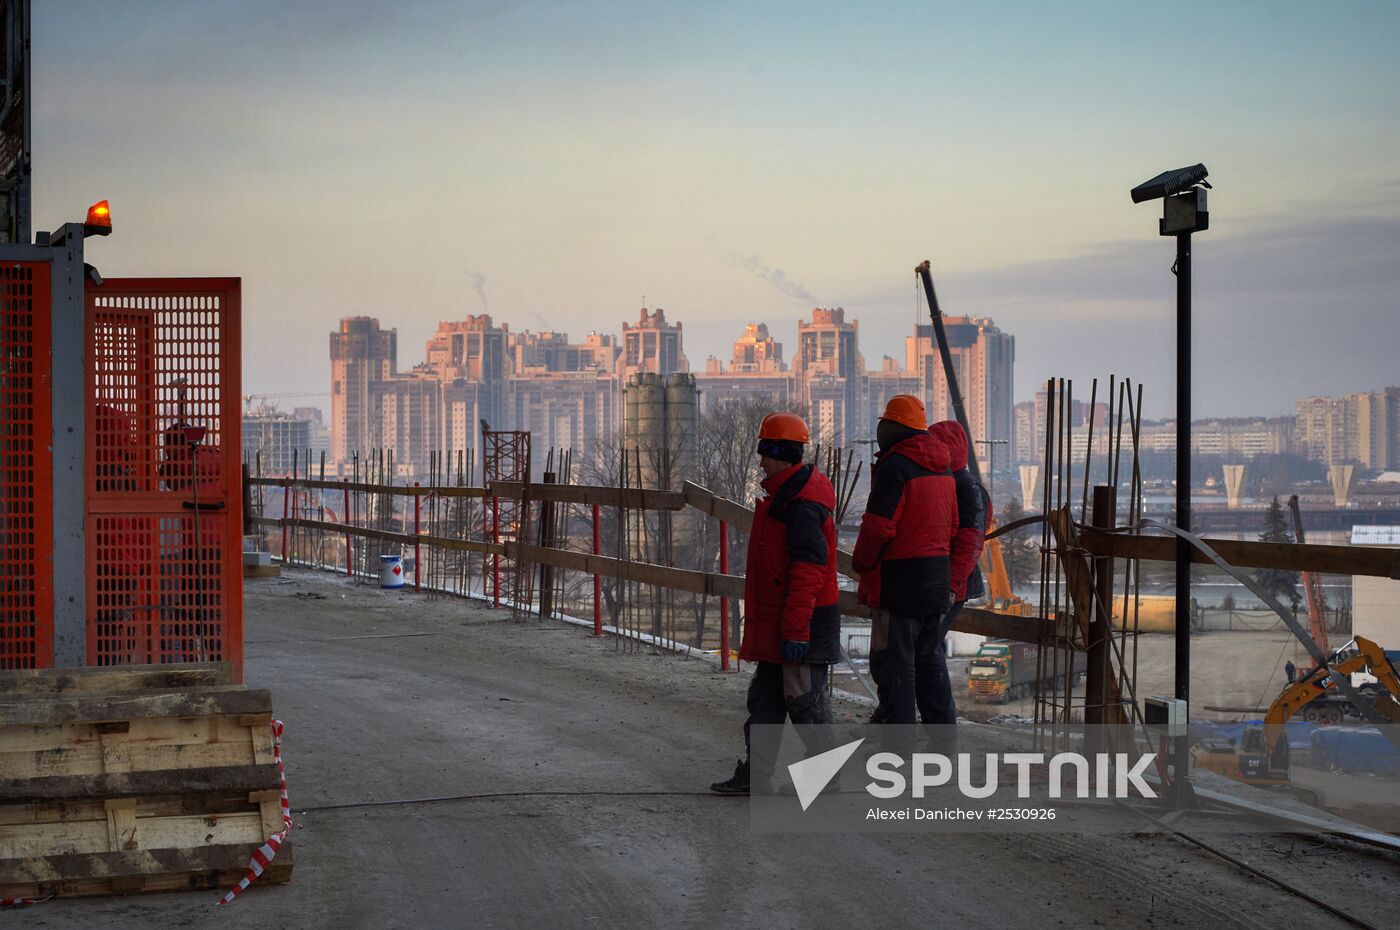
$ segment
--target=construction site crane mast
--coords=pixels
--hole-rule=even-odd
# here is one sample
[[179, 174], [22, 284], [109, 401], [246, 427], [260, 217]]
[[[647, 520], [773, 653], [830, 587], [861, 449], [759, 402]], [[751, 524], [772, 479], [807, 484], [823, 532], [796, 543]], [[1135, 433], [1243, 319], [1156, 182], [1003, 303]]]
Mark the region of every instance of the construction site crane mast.
[[[980, 469], [957, 375], [948, 345], [941, 312], [932, 280], [930, 261], [924, 261], [914, 269], [922, 282], [928, 304], [935, 340], [939, 351], [950, 400], [955, 416], [967, 439], [968, 451], [968, 468], [978, 483], [982, 484]], [[987, 540], [984, 551], [987, 567], [987, 585], [992, 608], [1013, 615], [1030, 616], [1034, 613], [1030, 604], [1012, 592], [999, 537]], [[996, 527], [995, 512], [988, 514], [988, 534]]]
[[[1324, 655], [1330, 654], [1325, 611], [1326, 604], [1319, 577], [1314, 572], [1302, 571], [1301, 580], [1304, 589], [1308, 611], [1310, 633]], [[1304, 531], [1302, 522], [1298, 494], [1290, 495], [1289, 502], [1293, 522], [1295, 542], [1300, 545], [1305, 543]]]

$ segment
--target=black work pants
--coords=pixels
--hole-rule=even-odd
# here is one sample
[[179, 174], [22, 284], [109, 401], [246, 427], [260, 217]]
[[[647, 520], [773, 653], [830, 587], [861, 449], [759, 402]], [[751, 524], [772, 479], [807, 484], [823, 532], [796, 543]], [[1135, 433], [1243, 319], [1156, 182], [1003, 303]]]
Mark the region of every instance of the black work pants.
[[924, 724], [955, 724], [957, 717], [956, 706], [947, 665], [947, 635], [954, 620], [963, 607], [964, 602], [960, 601], [953, 604], [939, 619], [935, 656], [926, 657], [916, 653], [915, 673], [916, 685], [916, 700], [920, 718]]
[[943, 646], [951, 611], [941, 610], [912, 613], [888, 612], [876, 620], [872, 632], [871, 674], [877, 685], [878, 706], [871, 720], [876, 723], [911, 724], [916, 723], [916, 710], [923, 715], [925, 723], [954, 723], [956, 718], [943, 719], [951, 712], [951, 692]]
[[[831, 715], [828, 691], [829, 667], [824, 664], [797, 664], [758, 662], [749, 687], [747, 699], [748, 717], [744, 725], [746, 751], [754, 771], [751, 778], [772, 777], [774, 762], [769, 753], [761, 753], [761, 758], [754, 756], [750, 730], [752, 725], [781, 724], [790, 719], [793, 724], [830, 724]], [[809, 753], [824, 751], [829, 735], [816, 735], [814, 731], [801, 731]]]

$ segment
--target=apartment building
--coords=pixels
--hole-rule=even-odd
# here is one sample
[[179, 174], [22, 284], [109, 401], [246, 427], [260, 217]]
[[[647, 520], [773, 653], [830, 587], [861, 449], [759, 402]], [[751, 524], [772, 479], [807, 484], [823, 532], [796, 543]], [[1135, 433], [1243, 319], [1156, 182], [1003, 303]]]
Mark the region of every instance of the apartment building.
[[[482, 422], [496, 429], [529, 429], [537, 449], [568, 448], [579, 462], [621, 431], [625, 391], [641, 374], [666, 379], [689, 372], [681, 323], [668, 321], [662, 308], [642, 308], [635, 323], [623, 323], [620, 336], [592, 333], [577, 343], [561, 332], [515, 332], [484, 314], [442, 323], [426, 343], [424, 362], [407, 371], [398, 370], [396, 330], [381, 330], [377, 319], [347, 317], [332, 338], [332, 460], [344, 469], [357, 451], [392, 449], [401, 476], [423, 474], [433, 452], [468, 453], [479, 463]], [[775, 407], [804, 410], [818, 442], [856, 443], [873, 439], [874, 425], [888, 398], [901, 392], [931, 397], [932, 384], [940, 380], [885, 357], [877, 370], [867, 371], [859, 346], [859, 324], [841, 308], [816, 308], [798, 324], [798, 349], [789, 368], [782, 347], [762, 321], [748, 324], [733, 344], [729, 364], [711, 357], [693, 380], [701, 412], [726, 399], [759, 399]], [[992, 438], [1009, 439], [1012, 341], [984, 318], [953, 321], [959, 344], [955, 356], [968, 374], [967, 391], [981, 423], [1002, 424], [1005, 432]], [[952, 412], [926, 399], [934, 419]], [[988, 376], [1002, 379], [996, 386], [983, 383]]]

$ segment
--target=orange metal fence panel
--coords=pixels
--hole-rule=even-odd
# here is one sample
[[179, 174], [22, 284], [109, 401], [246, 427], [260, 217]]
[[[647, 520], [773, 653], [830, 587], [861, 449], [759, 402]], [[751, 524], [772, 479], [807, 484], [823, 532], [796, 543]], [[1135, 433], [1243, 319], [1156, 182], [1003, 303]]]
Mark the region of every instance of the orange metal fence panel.
[[50, 372], [51, 332], [50, 263], [14, 262], [0, 268], [0, 669], [20, 669], [51, 666], [53, 655], [52, 526], [51, 383]]
[[242, 604], [240, 456], [240, 288], [239, 279], [110, 279], [86, 290], [86, 378], [91, 406], [86, 448], [88, 594], [87, 653], [89, 665], [230, 660], [238, 680], [242, 678]]

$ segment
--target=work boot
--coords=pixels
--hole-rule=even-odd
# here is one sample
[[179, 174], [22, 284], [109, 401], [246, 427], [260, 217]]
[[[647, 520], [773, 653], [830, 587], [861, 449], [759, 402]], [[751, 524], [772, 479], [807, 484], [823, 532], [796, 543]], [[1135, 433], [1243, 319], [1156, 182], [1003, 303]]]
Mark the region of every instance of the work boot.
[[723, 795], [746, 796], [750, 794], [750, 781], [749, 764], [746, 760], [737, 762], [733, 776], [727, 780], [710, 784], [710, 790]]

